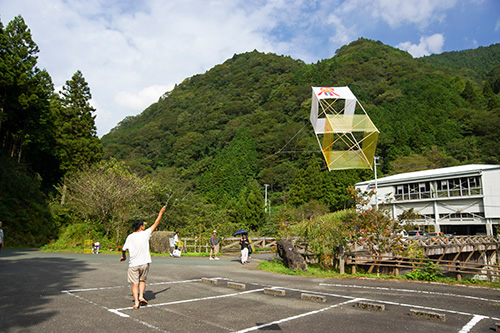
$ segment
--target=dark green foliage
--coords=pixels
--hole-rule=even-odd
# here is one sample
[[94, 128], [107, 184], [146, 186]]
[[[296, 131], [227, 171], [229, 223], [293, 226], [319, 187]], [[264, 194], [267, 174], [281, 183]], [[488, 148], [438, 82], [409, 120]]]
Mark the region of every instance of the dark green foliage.
[[3, 229], [5, 233], [5, 240], [6, 246], [23, 246], [37, 247], [46, 243], [57, 236], [57, 225], [53, 219], [47, 202], [47, 198], [41, 190], [41, 180], [39, 176], [27, 170], [26, 166], [11, 159], [0, 155], [0, 207], [1, 215], [0, 219], [3, 223]]
[[500, 44], [494, 44], [488, 47], [480, 47], [468, 50], [447, 52], [440, 54], [436, 54], [424, 57], [417, 60], [423, 63], [429, 64], [438, 69], [448, 69], [455, 72], [458, 70], [465, 74], [475, 74], [480, 77], [491, 71], [494, 67], [499, 65], [500, 53]]
[[238, 196], [233, 199], [229, 202], [229, 213], [233, 220], [233, 222], [241, 228], [249, 230], [258, 230], [264, 225], [264, 200], [260, 186], [255, 180], [251, 180], [247, 186], [242, 188]]
[[62, 87], [60, 111], [56, 119], [56, 123], [57, 127], [56, 132], [56, 154], [61, 162], [61, 170], [66, 173], [74, 172], [85, 166], [99, 161], [102, 156], [102, 145], [96, 133], [94, 109], [90, 104], [91, 95], [90, 89], [81, 72], [77, 71], [70, 80], [66, 81], [66, 85]]
[[432, 262], [427, 262], [425, 266], [422, 268], [417, 268], [411, 272], [408, 273], [404, 276], [408, 279], [412, 280], [431, 281], [437, 281], [440, 277], [444, 276], [443, 275], [440, 270], [440, 266]]
[[51, 104], [54, 95], [52, 81], [47, 72], [36, 67], [38, 47], [33, 40], [29, 29], [21, 16], [16, 16], [5, 28], [0, 24], [0, 142], [1, 152], [19, 162], [24, 161], [35, 171], [41, 175], [44, 187], [47, 187], [60, 176], [58, 168], [58, 160], [53, 156], [54, 138], [54, 111]]
[[254, 176], [257, 168], [257, 155], [254, 139], [246, 129], [241, 129], [230, 143], [212, 162], [208, 170], [201, 175], [198, 188], [210, 203], [214, 203], [220, 206], [224, 206], [228, 201], [237, 196], [244, 190], [247, 184], [248, 180]]

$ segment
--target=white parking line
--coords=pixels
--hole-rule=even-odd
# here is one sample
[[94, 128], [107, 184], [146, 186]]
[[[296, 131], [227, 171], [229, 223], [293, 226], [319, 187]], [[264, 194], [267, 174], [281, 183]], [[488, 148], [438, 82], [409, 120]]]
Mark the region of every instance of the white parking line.
[[[469, 333], [482, 319], [491, 319], [496, 321], [500, 320], [499, 318], [492, 317], [476, 314], [417, 305], [401, 303], [364, 298], [321, 292], [291, 288], [283, 287], [270, 286], [268, 287], [320, 295], [348, 299], [347, 301], [316, 310], [248, 328], [238, 332], [248, 332], [262, 329], [274, 325], [294, 320], [299, 318], [313, 315], [319, 313], [344, 305], [358, 301], [369, 301], [398, 306], [416, 308], [468, 316], [473, 317], [466, 325], [462, 327], [459, 333]], [[66, 290], [62, 292], [102, 308], [118, 316], [131, 319], [148, 327], [159, 331], [163, 330], [150, 324], [131, 317], [123, 312], [134, 309], [129, 307], [114, 309], [110, 309], [85, 298], [77, 295], [75, 293], [90, 291], [109, 290], [123, 288], [126, 286], [113, 286], [111, 287], [92, 288], [80, 289]], [[467, 298], [476, 300], [492, 302], [500, 302], [500, 300], [496, 300], [478, 297], [445, 293], [381, 287], [370, 287], [354, 285], [347, 285], [320, 283], [319, 286], [329, 286], [347, 288], [371, 289], [402, 292], [419, 293], [429, 295], [436, 295]], [[257, 292], [261, 292], [266, 288], [259, 288], [230, 294], [189, 299], [149, 305], [143, 309], [209, 300], [219, 299], [238, 296]], [[195, 282], [200, 282], [202, 279], [192, 279], [188, 280], [150, 283], [149, 286], [156, 285], [177, 284]], [[212, 279], [229, 280], [225, 278], [220, 277]], [[261, 284], [249, 283], [256, 286], [262, 286]]]
[[489, 318], [484, 316], [479, 315], [475, 315], [459, 332], [460, 333], [467, 333], [480, 321], [485, 318]]
[[[250, 293], [259, 292], [264, 290], [264, 288], [260, 289], [258, 289], [236, 293], [221, 295], [215, 296], [211, 296], [199, 298], [183, 300], [149, 305], [146, 307], [144, 307], [144, 309], [148, 308], [178, 304], [194, 302], [217, 299], [222, 298], [232, 297]], [[131, 310], [134, 308], [132, 307], [127, 307], [125, 308], [113, 309], [113, 312], [118, 312], [127, 310]]]
[[[89, 291], [106, 290], [116, 289], [128, 287], [129, 286], [125, 286], [121, 285], [123, 286], [115, 286], [107, 287], [93, 288], [77, 289], [60, 291], [63, 293], [68, 293], [85, 292]], [[171, 281], [166, 282], [150, 283], [146, 285], [148, 286], [156, 285], [175, 284], [197, 282], [201, 281], [201, 279], [190, 279], [192, 280]], [[225, 279], [223, 278], [213, 278], [216, 279]]]
[[282, 323], [294, 320], [296, 319], [323, 312], [331, 309], [337, 307], [344, 305], [360, 300], [361, 299], [354, 299], [333, 305], [330, 306], [319, 310], [312, 311], [298, 315], [293, 316], [261, 325], [251, 327], [243, 330], [237, 331], [239, 333], [249, 332], [262, 329], [263, 328]]
[[500, 302], [500, 300], [490, 299], [465, 295], [446, 293], [435, 292], [416, 290], [406, 289], [402, 289], [383, 287], [372, 287], [366, 286], [352, 285], [334, 284], [320, 283], [319, 286], [329, 286], [347, 288], [351, 288], [368, 289], [377, 290], [394, 291], [403, 292], [416, 293], [432, 295], [448, 296], [471, 299], [492, 302]]
[[[468, 332], [481, 320], [487, 318], [494, 320], [498, 320], [498, 318], [486, 316], [470, 313], [443, 309], [431, 307], [409, 304], [386, 301], [379, 300], [373, 299], [361, 298], [357, 298], [357, 300], [363, 300], [375, 302], [385, 304], [405, 307], [422, 309], [429, 311], [438, 311], [448, 313], [456, 314], [466, 316], [472, 316], [473, 318], [468, 324], [464, 326], [460, 332], [464, 333]], [[397, 291], [410, 291], [412, 290], [389, 288], [384, 288], [357, 286], [348, 286], [351, 287], [360, 287], [364, 289], [375, 289]], [[309, 293], [313, 293], [321, 295], [330, 296], [349, 298], [349, 296], [337, 295], [327, 293], [319, 292], [312, 292], [308, 291]], [[306, 292], [306, 291], [290, 288], [282, 288], [282, 289], [299, 291]], [[329, 286], [327, 285], [342, 286], [346, 286], [344, 285], [325, 284], [321, 283], [320, 285]], [[477, 299], [496, 302], [492, 300], [481, 298], [477, 298]], [[449, 294], [449, 296], [462, 296], [460, 295]], [[448, 296], [447, 294], [441, 293], [434, 293], [439, 294]]]

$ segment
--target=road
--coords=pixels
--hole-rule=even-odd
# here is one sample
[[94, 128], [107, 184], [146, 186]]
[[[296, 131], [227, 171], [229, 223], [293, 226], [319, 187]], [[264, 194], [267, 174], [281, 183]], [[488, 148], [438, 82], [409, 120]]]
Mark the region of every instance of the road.
[[[127, 263], [119, 263], [119, 255], [66, 254], [39, 252], [35, 250], [1, 250], [0, 255], [0, 276], [2, 283], [0, 298], [0, 332], [248, 332], [260, 330], [280, 330], [286, 332], [430, 332], [493, 332], [500, 321], [500, 290], [494, 289], [403, 281], [360, 279], [329, 279], [279, 275], [258, 270], [257, 261], [269, 259], [269, 255], [254, 255], [249, 265], [240, 265], [237, 256], [226, 256], [217, 261], [210, 261], [205, 257], [153, 257], [145, 295], [150, 304], [134, 311], [130, 287], [126, 280]], [[411, 312], [425, 317], [409, 316]]]

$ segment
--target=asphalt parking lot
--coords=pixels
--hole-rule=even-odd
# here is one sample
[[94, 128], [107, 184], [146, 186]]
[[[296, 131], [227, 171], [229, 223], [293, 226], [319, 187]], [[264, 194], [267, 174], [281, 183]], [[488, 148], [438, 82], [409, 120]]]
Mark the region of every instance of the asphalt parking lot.
[[206, 258], [192, 257], [154, 257], [145, 293], [148, 305], [134, 311], [130, 287], [126, 280], [127, 263], [119, 263], [119, 255], [102, 255], [47, 253], [30, 250], [1, 250], [0, 255], [0, 275], [2, 282], [0, 297], [0, 332], [138, 332], [248, 332], [262, 330], [272, 330], [290, 332], [389, 332], [494, 332], [500, 320], [500, 290], [493, 289], [411, 282], [352, 279], [327, 279], [280, 275], [259, 271], [256, 267], [258, 261], [269, 259], [270, 255], [254, 255], [249, 265], [240, 265], [237, 256], [224, 256], [218, 261], [210, 261]]

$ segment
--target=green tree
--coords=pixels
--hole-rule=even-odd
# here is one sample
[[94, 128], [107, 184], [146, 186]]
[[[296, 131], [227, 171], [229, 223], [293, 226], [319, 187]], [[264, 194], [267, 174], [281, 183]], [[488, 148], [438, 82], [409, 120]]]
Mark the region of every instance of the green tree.
[[51, 121], [50, 112], [50, 98], [52, 91], [52, 82], [46, 71], [42, 71], [36, 68], [38, 47], [32, 38], [31, 32], [21, 16], [17, 16], [9, 23], [5, 29], [0, 24], [0, 136], [2, 151], [9, 156], [20, 162], [26, 145], [39, 133], [39, 127], [47, 124]]
[[260, 188], [256, 180], [253, 178], [245, 188], [243, 188], [237, 198], [230, 203], [230, 211], [235, 223], [243, 228], [247, 227], [255, 231], [262, 227], [264, 220], [264, 199]]
[[472, 83], [468, 80], [469, 81], [466, 81], [465, 87], [461, 95], [462, 95], [463, 98], [471, 103], [472, 103], [476, 102], [477, 98], [477, 93]]
[[228, 146], [217, 156], [208, 170], [201, 175], [198, 187], [199, 189], [209, 202], [224, 206], [230, 199], [239, 195], [242, 190], [246, 187], [248, 181], [255, 175], [255, 171], [257, 167], [257, 155], [254, 140], [247, 129], [242, 128], [235, 136]]
[[96, 110], [90, 105], [91, 96], [90, 89], [81, 72], [77, 71], [66, 83], [61, 92], [61, 106], [60, 113], [56, 119], [57, 131], [56, 139], [57, 143], [57, 155], [61, 162], [61, 169], [65, 172], [73, 172], [86, 165], [99, 161], [102, 157], [102, 144], [96, 133], [95, 118], [93, 114]]
[[59, 216], [61, 216], [61, 211], [70, 214], [63, 217], [75, 223], [84, 221], [103, 231], [104, 236], [113, 238], [118, 242], [122, 240], [130, 226], [130, 221], [140, 217], [142, 218], [150, 216], [158, 207], [153, 195], [153, 184], [147, 179], [141, 178], [130, 172], [129, 168], [123, 163], [112, 159], [89, 166], [66, 177], [63, 184], [57, 187], [59, 197], [54, 205]]
[[289, 194], [289, 201], [292, 205], [299, 206], [307, 203], [312, 200], [321, 200], [324, 194], [324, 185], [321, 168], [317, 160], [312, 159], [306, 169], [302, 169], [298, 170], [297, 174], [291, 186]]

